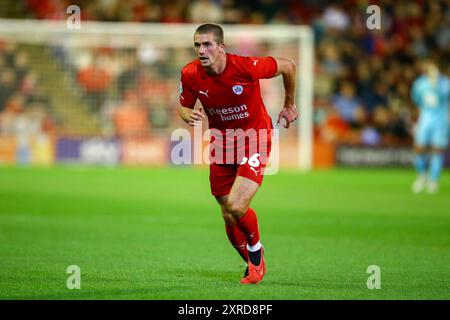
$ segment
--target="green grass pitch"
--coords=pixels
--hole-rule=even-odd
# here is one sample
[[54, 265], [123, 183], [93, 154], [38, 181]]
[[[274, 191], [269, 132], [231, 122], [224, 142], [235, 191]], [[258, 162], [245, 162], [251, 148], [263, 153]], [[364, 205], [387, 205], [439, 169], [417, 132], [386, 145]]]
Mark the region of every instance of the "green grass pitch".
[[[383, 170], [341, 169], [304, 174], [287, 170], [273, 176], [267, 176], [252, 205], [258, 214], [262, 241], [266, 249], [267, 274], [263, 282], [255, 286], [246, 286], [238, 284], [245, 266], [228, 242], [218, 205], [209, 193], [208, 170], [199, 168], [131, 168], [65, 167], [47, 168], [0, 167], [0, 299], [450, 299], [450, 174], [446, 171], [441, 180], [441, 193], [414, 195], [409, 190], [414, 177], [413, 170]], [[68, 290], [66, 269], [71, 264], [81, 268], [81, 290]], [[369, 276], [367, 269], [372, 264], [381, 268], [381, 289], [368, 290], [366, 282]]]

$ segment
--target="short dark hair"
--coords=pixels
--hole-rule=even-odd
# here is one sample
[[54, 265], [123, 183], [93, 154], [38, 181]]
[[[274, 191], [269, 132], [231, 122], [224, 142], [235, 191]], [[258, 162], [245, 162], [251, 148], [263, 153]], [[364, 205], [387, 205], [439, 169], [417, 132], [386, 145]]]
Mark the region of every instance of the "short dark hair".
[[214, 35], [215, 40], [217, 44], [222, 44], [224, 41], [224, 35], [222, 27], [216, 24], [207, 23], [207, 24], [200, 25], [197, 29], [196, 28], [195, 34], [200, 34], [213, 33]]

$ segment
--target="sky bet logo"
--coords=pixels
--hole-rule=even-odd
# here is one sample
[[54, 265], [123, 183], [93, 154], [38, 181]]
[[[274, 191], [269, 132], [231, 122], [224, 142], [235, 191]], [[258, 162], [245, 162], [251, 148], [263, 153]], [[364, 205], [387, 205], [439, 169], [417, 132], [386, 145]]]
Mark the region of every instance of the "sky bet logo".
[[234, 107], [222, 108], [206, 108], [206, 113], [207, 111], [210, 116], [218, 115], [220, 116], [222, 121], [226, 121], [242, 119], [249, 117], [249, 113], [245, 110], [247, 110], [247, 106], [244, 104], [239, 106]]

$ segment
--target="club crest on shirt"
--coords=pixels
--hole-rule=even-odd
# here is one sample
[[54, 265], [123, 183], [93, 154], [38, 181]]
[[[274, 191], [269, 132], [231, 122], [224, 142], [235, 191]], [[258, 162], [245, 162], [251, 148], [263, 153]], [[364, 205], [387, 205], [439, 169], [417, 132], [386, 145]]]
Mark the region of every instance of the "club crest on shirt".
[[241, 85], [234, 85], [232, 88], [234, 93], [238, 95], [242, 94], [243, 90], [243, 86]]

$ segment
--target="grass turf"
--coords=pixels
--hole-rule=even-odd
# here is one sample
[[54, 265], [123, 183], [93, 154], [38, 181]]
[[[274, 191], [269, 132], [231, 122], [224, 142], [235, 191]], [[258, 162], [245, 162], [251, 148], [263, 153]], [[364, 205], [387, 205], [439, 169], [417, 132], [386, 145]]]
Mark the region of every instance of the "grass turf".
[[[0, 167], [0, 299], [449, 299], [450, 288], [450, 176], [448, 172], [441, 178], [441, 192], [435, 195], [412, 195], [409, 188], [415, 174], [410, 170], [344, 170], [318, 171], [311, 173], [283, 172], [266, 178], [252, 205], [258, 214], [262, 240], [266, 250], [267, 274], [263, 282], [256, 286], [245, 286], [238, 284], [245, 266], [228, 242], [217, 204], [209, 194], [208, 171], [194, 168], [101, 168], [67, 167], [39, 168]], [[68, 290], [66, 269], [70, 264], [81, 267], [81, 290]], [[366, 285], [368, 265], [378, 265], [381, 269], [381, 290], [369, 290]]]

